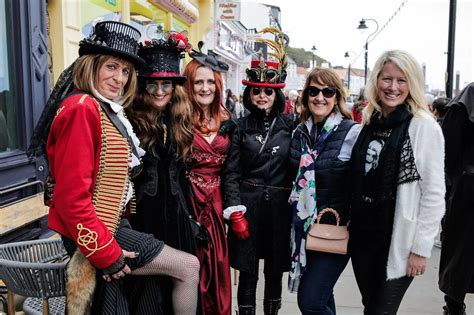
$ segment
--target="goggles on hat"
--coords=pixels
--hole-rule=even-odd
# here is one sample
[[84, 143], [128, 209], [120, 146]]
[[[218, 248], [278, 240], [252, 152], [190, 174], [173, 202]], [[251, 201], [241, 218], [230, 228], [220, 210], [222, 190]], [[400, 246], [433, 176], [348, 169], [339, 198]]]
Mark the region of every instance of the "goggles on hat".
[[271, 68], [261, 69], [263, 68], [251, 68], [246, 71], [248, 77], [248, 81], [253, 82], [279, 83], [280, 73], [275, 69]]
[[257, 96], [260, 95], [261, 91], [265, 91], [264, 92], [267, 96], [271, 96], [274, 92], [274, 90], [273, 88], [265, 87], [267, 88], [256, 87], [252, 87], [252, 91], [253, 95]]
[[155, 94], [160, 90], [165, 94], [169, 94], [172, 90], [173, 89], [173, 85], [171, 81], [167, 80], [165, 81], [157, 81], [147, 82], [145, 87], [146, 91], [150, 94]]
[[323, 96], [327, 98], [333, 97], [336, 93], [336, 89], [331, 87], [328, 87], [321, 89], [318, 88], [313, 86], [311, 86], [307, 88], [308, 92], [308, 95], [311, 97], [316, 97], [321, 91], [323, 95]]

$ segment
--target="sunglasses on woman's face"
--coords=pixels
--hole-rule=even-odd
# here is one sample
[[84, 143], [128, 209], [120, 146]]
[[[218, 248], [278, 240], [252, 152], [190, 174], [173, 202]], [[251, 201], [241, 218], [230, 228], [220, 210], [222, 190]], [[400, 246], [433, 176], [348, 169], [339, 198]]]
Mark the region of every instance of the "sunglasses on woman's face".
[[266, 87], [268, 88], [253, 87], [252, 90], [253, 95], [258, 96], [256, 95], [260, 95], [260, 94], [263, 90], [264, 92], [267, 96], [271, 96], [274, 92], [275, 91], [271, 88]]
[[173, 88], [173, 85], [171, 81], [150, 81], [152, 82], [147, 82], [146, 87], [146, 91], [150, 94], [155, 94], [160, 90], [165, 94], [167, 94], [171, 92]]
[[313, 86], [309, 86], [311, 87], [308, 87], [308, 95], [311, 97], [316, 97], [321, 91], [325, 98], [329, 98], [334, 96], [336, 93], [336, 89], [334, 88], [328, 87], [321, 89], [318, 88]]

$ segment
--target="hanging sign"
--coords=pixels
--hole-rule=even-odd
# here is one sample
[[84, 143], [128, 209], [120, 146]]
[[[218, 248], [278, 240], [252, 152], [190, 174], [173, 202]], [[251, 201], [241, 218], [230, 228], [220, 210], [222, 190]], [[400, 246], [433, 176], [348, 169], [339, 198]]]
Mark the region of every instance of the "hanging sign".
[[240, 16], [241, 4], [239, 1], [217, 1], [216, 4], [216, 20], [221, 21], [238, 21], [240, 20]]

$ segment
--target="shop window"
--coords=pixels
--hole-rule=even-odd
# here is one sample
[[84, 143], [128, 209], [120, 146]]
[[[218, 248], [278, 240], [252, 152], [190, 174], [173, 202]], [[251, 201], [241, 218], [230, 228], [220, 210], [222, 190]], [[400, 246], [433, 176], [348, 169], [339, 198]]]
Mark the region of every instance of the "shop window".
[[46, 0], [24, 0], [20, 1], [0, 0], [0, 222], [4, 221], [2, 206], [15, 202], [37, 193], [40, 188], [36, 183], [36, 161], [27, 157], [26, 153], [34, 127], [40, 116], [50, 91], [48, 61], [48, 36], [46, 28]]
[[15, 92], [14, 83], [12, 79], [12, 48], [10, 44], [12, 41], [11, 36], [11, 32], [7, 32], [7, 26], [10, 22], [10, 15], [6, 13], [7, 9], [6, 6], [7, 4], [5, 0], [0, 0], [0, 156], [4, 155], [13, 150], [17, 149], [16, 119]]

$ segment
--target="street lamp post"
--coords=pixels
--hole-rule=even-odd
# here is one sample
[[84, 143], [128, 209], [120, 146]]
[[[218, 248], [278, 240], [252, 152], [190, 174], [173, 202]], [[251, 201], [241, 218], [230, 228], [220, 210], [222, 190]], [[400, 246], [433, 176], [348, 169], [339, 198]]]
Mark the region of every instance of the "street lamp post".
[[317, 49], [313, 43], [312, 49], [311, 47], [312, 55], [312, 68], [315, 68], [315, 54]]
[[351, 61], [349, 61], [349, 60], [350, 56], [350, 53], [356, 53], [352, 51], [346, 51], [344, 55], [344, 58], [350, 62], [349, 63], [348, 66], [348, 73], [347, 78], [348, 76], [347, 83], [347, 87], [350, 92], [350, 88], [351, 72]]
[[456, 16], [457, 0], [450, 0], [449, 20], [448, 49], [447, 55], [448, 55], [447, 63], [446, 82], [445, 91], [446, 89], [446, 95], [448, 98], [452, 98], [453, 86], [454, 58], [455, 46], [455, 36], [456, 20]]
[[376, 34], [379, 28], [379, 26], [378, 22], [374, 19], [363, 19], [359, 22], [359, 26], [356, 28], [362, 31], [364, 31], [368, 28], [366, 24], [366, 21], [370, 21], [375, 22], [376, 26], [376, 30], [367, 37], [365, 45], [365, 79], [364, 83], [366, 84], [367, 80], [368, 67], [367, 62], [368, 64], [368, 43], [372, 36]]

